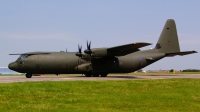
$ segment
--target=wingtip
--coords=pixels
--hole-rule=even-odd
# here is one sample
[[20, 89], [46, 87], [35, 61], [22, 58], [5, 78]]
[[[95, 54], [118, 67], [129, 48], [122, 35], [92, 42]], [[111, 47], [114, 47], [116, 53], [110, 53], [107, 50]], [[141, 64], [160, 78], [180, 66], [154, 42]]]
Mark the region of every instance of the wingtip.
[[14, 54], [8, 54], [11, 55], [21, 55], [26, 53], [16, 53]]
[[193, 53], [198, 53], [198, 52], [193, 50]]
[[147, 45], [152, 45], [154, 43], [144, 43]]

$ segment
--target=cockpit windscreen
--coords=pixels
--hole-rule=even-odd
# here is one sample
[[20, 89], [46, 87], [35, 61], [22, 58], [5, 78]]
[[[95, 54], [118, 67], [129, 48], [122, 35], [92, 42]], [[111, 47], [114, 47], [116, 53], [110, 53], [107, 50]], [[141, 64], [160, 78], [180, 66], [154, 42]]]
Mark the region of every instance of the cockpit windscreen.
[[21, 54], [17, 60], [26, 59], [28, 56], [28, 54]]

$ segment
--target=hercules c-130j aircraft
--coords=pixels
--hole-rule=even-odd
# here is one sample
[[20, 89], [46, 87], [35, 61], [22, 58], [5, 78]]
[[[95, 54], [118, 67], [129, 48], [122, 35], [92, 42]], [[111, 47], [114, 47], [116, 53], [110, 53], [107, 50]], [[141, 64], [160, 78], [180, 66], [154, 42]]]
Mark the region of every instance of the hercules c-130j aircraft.
[[128, 73], [133, 72], [149, 65], [165, 57], [170, 57], [178, 55], [186, 55], [198, 52], [194, 51], [188, 51], [180, 52], [180, 50], [177, 32], [175, 22], [173, 19], [168, 19], [164, 27], [157, 43], [154, 49], [140, 51], [139, 47], [140, 48], [146, 46], [151, 45], [151, 43], [142, 42], [138, 42], [119, 46], [108, 48], [91, 48], [91, 42], [87, 42], [87, 49], [82, 53], [82, 46], [78, 46], [78, 52], [32, 52], [17, 54], [9, 54], [12, 55], [21, 55], [16, 61], [9, 64], [8, 67], [13, 70], [22, 73], [26, 73], [26, 78], [31, 78], [33, 73], [34, 74], [85, 74], [86, 77], [97, 77], [101, 76], [102, 77], [106, 77], [110, 73]]

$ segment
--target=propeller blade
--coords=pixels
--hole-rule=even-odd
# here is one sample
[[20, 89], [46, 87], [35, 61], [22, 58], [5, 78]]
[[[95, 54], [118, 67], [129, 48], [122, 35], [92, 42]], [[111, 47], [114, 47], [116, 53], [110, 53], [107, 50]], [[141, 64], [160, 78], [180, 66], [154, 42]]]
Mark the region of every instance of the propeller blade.
[[89, 50], [92, 50], [90, 49], [91, 47], [91, 40], [89, 43]]
[[87, 48], [84, 52], [87, 54], [91, 54], [92, 53], [91, 49], [91, 41], [89, 42], [88, 40], [87, 42]]
[[78, 43], [78, 53], [77, 51], [76, 56], [81, 57], [82, 57], [82, 45], [81, 47]]
[[87, 49], [90, 50], [91, 44], [91, 40], [89, 43], [87, 40]]
[[82, 51], [82, 46], [79, 46], [78, 44], [78, 52], [81, 53]]

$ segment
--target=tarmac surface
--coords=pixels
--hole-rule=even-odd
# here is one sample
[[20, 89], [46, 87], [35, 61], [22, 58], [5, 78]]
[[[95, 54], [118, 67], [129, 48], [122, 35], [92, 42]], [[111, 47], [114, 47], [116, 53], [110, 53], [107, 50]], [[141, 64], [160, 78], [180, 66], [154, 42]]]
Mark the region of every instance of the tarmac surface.
[[188, 74], [164, 75], [129, 75], [125, 74], [127, 75], [109, 75], [106, 77], [87, 77], [80, 75], [72, 76], [74, 75], [66, 75], [56, 76], [50, 75], [34, 76], [31, 78], [27, 78], [24, 76], [0, 76], [0, 83], [4, 83], [21, 82], [28, 82], [45, 81], [70, 81], [87, 80], [95, 81], [108, 80], [141, 80], [158, 79], [163, 79], [180, 78], [200, 78], [200, 74]]

